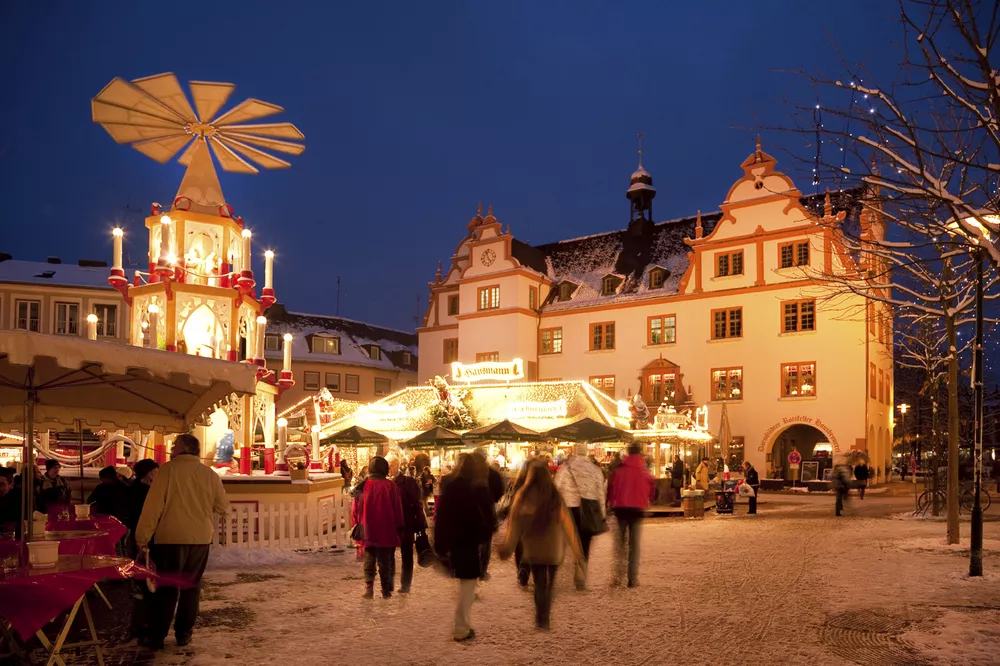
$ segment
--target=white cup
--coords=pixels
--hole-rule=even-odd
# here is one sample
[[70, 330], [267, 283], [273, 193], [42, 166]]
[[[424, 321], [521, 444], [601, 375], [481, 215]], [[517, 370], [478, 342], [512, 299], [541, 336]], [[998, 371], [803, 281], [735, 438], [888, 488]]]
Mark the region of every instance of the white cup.
[[74, 504], [73, 507], [76, 520], [85, 520], [90, 517], [91, 509], [91, 505], [87, 504]]
[[59, 555], [59, 541], [32, 541], [27, 544], [28, 548], [29, 562], [33, 568], [47, 568], [56, 566]]

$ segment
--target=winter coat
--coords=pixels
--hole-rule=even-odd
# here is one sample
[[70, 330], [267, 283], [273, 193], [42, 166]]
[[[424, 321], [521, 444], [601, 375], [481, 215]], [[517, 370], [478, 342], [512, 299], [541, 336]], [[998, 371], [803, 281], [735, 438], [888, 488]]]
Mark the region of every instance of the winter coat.
[[457, 579], [477, 579], [483, 574], [480, 548], [490, 540], [497, 527], [493, 499], [487, 484], [475, 484], [464, 478], [453, 476], [443, 488], [440, 505], [437, 510], [434, 531], [434, 550]]
[[141, 547], [147, 545], [153, 538], [159, 544], [175, 544], [206, 545], [211, 543], [217, 524], [214, 514], [227, 514], [229, 505], [220, 476], [211, 468], [203, 464], [198, 456], [190, 454], [181, 454], [161, 466], [155, 480], [149, 488], [135, 531], [137, 544]]
[[599, 467], [588, 459], [581, 456], [573, 456], [558, 469], [554, 481], [567, 507], [571, 508], [580, 507], [582, 499], [596, 500], [600, 503], [602, 514], [605, 513], [605, 500], [606, 496], [604, 476]]
[[609, 480], [607, 504], [609, 508], [633, 508], [644, 509], [648, 508], [653, 485], [653, 479], [645, 464], [644, 456], [637, 454], [630, 454], [623, 461]]
[[869, 468], [866, 464], [862, 463], [857, 465], [854, 469], [854, 476], [856, 480], [861, 481], [867, 481], [870, 477], [870, 472]]
[[758, 472], [755, 468], [751, 467], [745, 472], [745, 482], [754, 489], [755, 493], [759, 489], [760, 483]]
[[400, 495], [396, 484], [380, 475], [370, 474], [363, 484], [360, 495], [354, 500], [352, 515], [354, 522], [362, 524], [364, 533], [363, 547], [397, 547], [401, 544], [399, 531], [405, 526]]
[[695, 471], [696, 487], [699, 489], [707, 491], [709, 486], [709, 465], [701, 461]]
[[6, 495], [0, 497], [0, 531], [14, 531], [16, 535], [20, 536], [22, 498], [20, 489], [10, 489]]
[[521, 561], [528, 564], [560, 566], [564, 558], [567, 544], [571, 547], [578, 562], [584, 559], [573, 519], [565, 503], [561, 502], [558, 513], [549, 522], [544, 530], [537, 533], [532, 532], [537, 507], [530, 497], [526, 498], [522, 492], [516, 498], [513, 505], [504, 544], [500, 549], [500, 556], [506, 557], [515, 550], [519, 542], [522, 549]]
[[427, 499], [431, 498], [433, 495], [435, 481], [435, 477], [428, 472], [426, 475], [421, 475], [419, 480], [421, 493], [422, 498]]
[[671, 478], [676, 481], [678, 480], [683, 483], [684, 475], [684, 465], [683, 461], [678, 461], [673, 462], [671, 469]]
[[399, 473], [394, 480], [399, 494], [404, 526], [401, 536], [401, 542], [406, 543], [412, 542], [415, 533], [428, 527], [421, 499], [421, 492], [417, 481], [413, 478]]
[[489, 487], [494, 503], [498, 502], [503, 496], [506, 489], [506, 485], [500, 472], [490, 467], [489, 470]]
[[96, 504], [95, 513], [117, 517], [120, 521], [124, 517], [125, 495], [128, 488], [121, 482], [116, 481], [107, 483], [103, 482], [96, 486], [87, 499], [87, 504]]
[[35, 510], [42, 513], [47, 513], [50, 507], [70, 504], [71, 500], [71, 493], [67, 481], [60, 475], [52, 479], [45, 474], [42, 477], [35, 480], [36, 505]]

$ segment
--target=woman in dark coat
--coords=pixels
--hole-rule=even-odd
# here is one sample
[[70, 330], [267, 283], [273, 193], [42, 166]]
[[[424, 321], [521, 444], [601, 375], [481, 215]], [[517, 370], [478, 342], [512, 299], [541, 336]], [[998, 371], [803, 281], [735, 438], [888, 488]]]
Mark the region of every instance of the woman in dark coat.
[[403, 528], [400, 534], [401, 563], [402, 563], [399, 593], [410, 593], [413, 574], [415, 534], [426, 529], [427, 522], [421, 501], [421, 494], [418, 482], [411, 476], [405, 474], [399, 468], [399, 462], [397, 458], [390, 458], [389, 463], [389, 475], [396, 485], [400, 499], [403, 516]]
[[867, 463], [862, 459], [854, 469], [854, 475], [859, 493], [860, 499], [864, 499], [865, 492], [870, 476], [870, 471]]
[[[126, 489], [123, 507], [122, 523], [129, 529], [126, 538], [126, 555], [134, 560], [139, 554], [135, 538], [135, 531], [151, 485], [157, 474], [158, 465], [154, 460], [144, 459], [136, 463], [133, 468], [134, 476], [134, 483]], [[149, 617], [149, 604], [151, 595], [144, 581], [132, 583], [134, 601], [132, 612], [130, 632], [133, 638], [145, 638]]]
[[488, 466], [483, 456], [465, 456], [456, 476], [452, 478], [443, 490], [435, 524], [434, 547], [436, 553], [446, 567], [459, 582], [459, 593], [455, 616], [453, 637], [457, 641], [470, 640], [476, 636], [471, 626], [471, 610], [477, 582], [483, 573], [481, 551], [482, 544], [489, 542], [497, 527], [493, 501], [488, 482]]
[[754, 495], [748, 498], [749, 509], [748, 514], [757, 514], [757, 500], [760, 488], [760, 482], [758, 472], [748, 460], [743, 463], [745, 479], [745, 483], [753, 489]]

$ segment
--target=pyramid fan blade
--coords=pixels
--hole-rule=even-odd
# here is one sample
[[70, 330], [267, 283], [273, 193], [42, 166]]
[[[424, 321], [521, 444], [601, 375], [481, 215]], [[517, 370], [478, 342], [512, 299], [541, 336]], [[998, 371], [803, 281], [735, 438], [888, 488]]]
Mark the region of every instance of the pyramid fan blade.
[[176, 131], [182, 129], [182, 124], [175, 120], [167, 120], [134, 110], [96, 100], [92, 100], [92, 118], [95, 123], [112, 123], [126, 125], [139, 125], [147, 127], [155, 127], [168, 129]]
[[208, 122], [222, 107], [235, 89], [235, 85], [230, 83], [194, 81], [190, 81], [189, 85], [198, 113], [198, 118], [203, 122]]
[[238, 132], [231, 132], [227, 129], [220, 134], [227, 138], [237, 139], [245, 143], [270, 149], [275, 151], [293, 155], [299, 155], [304, 151], [305, 146], [301, 144], [292, 143], [275, 139], [260, 137], [249, 134]]
[[284, 110], [282, 107], [258, 100], [250, 97], [212, 121], [211, 124], [217, 126], [229, 125], [235, 123], [243, 122], [279, 113]]
[[185, 150], [178, 159], [178, 163], [185, 166], [189, 166], [192, 160], [196, 148], [200, 139], [196, 138]]
[[233, 150], [263, 167], [271, 169], [291, 167], [290, 163], [244, 143], [240, 142], [222, 135], [214, 137]]
[[139, 88], [120, 78], [116, 78], [109, 83], [93, 100], [136, 111], [168, 121], [178, 122], [182, 124], [188, 122], [184, 118], [155, 98]]
[[279, 123], [268, 123], [245, 125], [226, 125], [224, 129], [226, 133], [240, 132], [250, 134], [257, 136], [265, 136], [296, 140], [305, 140], [304, 136], [298, 128], [291, 123], [287, 122]]
[[214, 153], [217, 159], [225, 171], [229, 172], [246, 173], [259, 173], [259, 170], [250, 164], [214, 137], [212, 137], [209, 143], [212, 147]]
[[121, 144], [166, 137], [178, 134], [178, 127], [149, 127], [140, 125], [124, 123], [101, 123], [101, 125], [117, 143]]
[[165, 163], [168, 161], [189, 142], [192, 136], [185, 132], [181, 132], [173, 136], [147, 140], [134, 143], [132, 147], [158, 162]]
[[133, 80], [132, 84], [146, 92], [190, 122], [198, 121], [195, 114], [176, 77], [173, 73], [167, 73]]

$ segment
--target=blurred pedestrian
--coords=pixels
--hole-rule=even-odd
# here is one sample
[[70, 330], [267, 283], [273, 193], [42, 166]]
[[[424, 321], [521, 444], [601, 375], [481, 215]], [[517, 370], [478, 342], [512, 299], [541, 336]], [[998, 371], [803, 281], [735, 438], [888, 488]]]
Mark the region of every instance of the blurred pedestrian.
[[866, 461], [862, 459], [854, 468], [854, 476], [859, 493], [860, 499], [863, 500], [865, 495], [865, 491], [870, 477], [870, 470]]
[[382, 596], [385, 600], [392, 596], [395, 567], [395, 549], [400, 546], [400, 533], [405, 526], [400, 496], [396, 484], [387, 479], [390, 469], [387, 459], [376, 455], [369, 463], [367, 477], [357, 489], [352, 511], [354, 522], [362, 527], [360, 543], [364, 550], [364, 565], [365, 591], [362, 598], [371, 599], [374, 595], [374, 583], [377, 570], [380, 582]]
[[394, 479], [399, 496], [403, 519], [403, 528], [400, 534], [401, 572], [399, 592], [404, 594], [410, 592], [412, 582], [414, 563], [414, 547], [415, 533], [426, 530], [427, 522], [421, 501], [421, 493], [419, 485], [416, 479], [399, 469], [399, 460], [394, 457], [389, 459], [389, 476]]
[[835, 467], [833, 477], [833, 487], [836, 496], [835, 505], [835, 516], [841, 516], [849, 490], [852, 484], [852, 475], [850, 466], [842, 464]]
[[[157, 475], [159, 466], [153, 459], [144, 459], [135, 463], [133, 471], [134, 483], [126, 490], [122, 522], [128, 529], [126, 537], [126, 556], [136, 560], [139, 556], [139, 549], [136, 543], [136, 528], [148, 495], [150, 487]], [[150, 611], [153, 594], [147, 586], [145, 581], [130, 580], [134, 601], [130, 625], [130, 637], [144, 640], [149, 628]]]
[[350, 466], [345, 458], [341, 458], [340, 463], [340, 472], [342, 479], [344, 492], [350, 491], [353, 474]]
[[585, 560], [572, 516], [547, 469], [537, 462], [531, 465], [525, 484], [514, 499], [505, 540], [500, 549], [500, 555], [505, 559], [511, 555], [517, 544], [521, 544], [523, 551], [523, 559], [530, 567], [534, 588], [534, 599], [536, 615], [536, 628], [546, 631], [550, 630], [550, 618], [555, 576], [558, 567], [563, 561], [567, 544], [572, 549], [578, 565]]
[[[482, 449], [478, 449], [470, 455], [482, 457], [482, 463], [487, 466], [488, 480], [488, 484], [495, 511], [496, 505], [502, 498], [506, 489], [506, 485], [500, 472], [497, 466], [493, 466], [489, 465], [486, 455]], [[489, 580], [489, 566], [492, 550], [492, 533], [489, 538], [484, 542], [480, 551], [482, 560], [482, 569], [481, 580], [485, 581]]]
[[471, 609], [475, 596], [476, 585], [483, 572], [480, 550], [483, 543], [490, 540], [497, 527], [494, 504], [488, 483], [489, 476], [485, 458], [480, 456], [467, 456], [462, 458], [456, 474], [446, 485], [442, 480], [441, 502], [436, 511], [434, 549], [443, 564], [459, 582], [459, 592], [454, 617], [453, 638], [459, 642], [473, 639], [476, 635], [471, 625]]
[[696, 488], [707, 492], [709, 488], [710, 470], [709, 458], [703, 457], [695, 471]]
[[100, 483], [96, 486], [87, 499], [87, 504], [96, 504], [96, 513], [111, 516], [121, 520], [124, 515], [125, 493], [127, 488], [121, 480], [115, 466], [107, 466], [100, 470], [99, 475]]
[[672, 500], [672, 504], [679, 505], [681, 501], [681, 491], [684, 486], [685, 469], [684, 464], [679, 455], [675, 454], [674, 456], [670, 474], [671, 478]]
[[[609, 481], [607, 506], [614, 512], [618, 526], [617, 535], [615, 583], [620, 584], [627, 551], [627, 583], [629, 588], [638, 587], [638, 572], [641, 524], [645, 510], [648, 508], [654, 479], [646, 467], [639, 445], [631, 444], [628, 449], [628, 454]], [[626, 531], [629, 537], [626, 542]]]
[[753, 495], [748, 497], [748, 514], [757, 514], [757, 501], [760, 488], [760, 484], [759, 475], [757, 471], [749, 461], [743, 461], [744, 482], [753, 490]]
[[580, 543], [582, 555], [582, 566], [577, 567], [575, 582], [577, 589], [582, 590], [586, 588], [586, 576], [592, 538], [607, 530], [605, 522], [606, 510], [606, 493], [604, 477], [599, 467], [587, 457], [587, 443], [577, 443], [574, 448], [574, 453], [558, 470], [555, 477], [555, 485], [572, 516]]
[[431, 472], [430, 468], [425, 466], [421, 471], [419, 481], [420, 485], [422, 506], [425, 514], [429, 514], [429, 500], [434, 494], [435, 483], [436, 479]]

